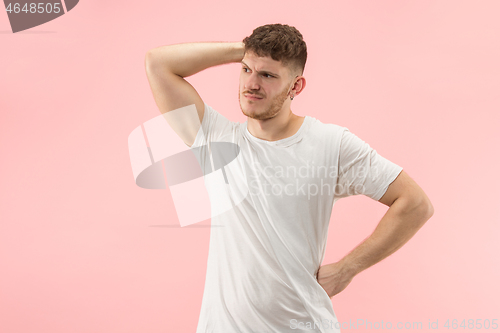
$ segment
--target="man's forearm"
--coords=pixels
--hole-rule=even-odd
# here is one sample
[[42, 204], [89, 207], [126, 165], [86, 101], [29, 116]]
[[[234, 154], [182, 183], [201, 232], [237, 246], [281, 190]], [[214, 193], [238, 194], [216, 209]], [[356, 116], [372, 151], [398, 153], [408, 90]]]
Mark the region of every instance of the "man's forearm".
[[382, 260], [402, 247], [422, 226], [432, 215], [432, 208], [428, 208], [425, 204], [419, 205], [411, 205], [409, 200], [401, 197], [392, 204], [372, 234], [359, 245], [343, 258], [339, 262], [346, 272], [353, 276]]
[[146, 58], [147, 66], [153, 66], [161, 71], [166, 70], [181, 77], [187, 77], [199, 72], [210, 67], [235, 62], [240, 62], [244, 56], [244, 42], [198, 42], [192, 43], [176, 44], [158, 47], [148, 51]]

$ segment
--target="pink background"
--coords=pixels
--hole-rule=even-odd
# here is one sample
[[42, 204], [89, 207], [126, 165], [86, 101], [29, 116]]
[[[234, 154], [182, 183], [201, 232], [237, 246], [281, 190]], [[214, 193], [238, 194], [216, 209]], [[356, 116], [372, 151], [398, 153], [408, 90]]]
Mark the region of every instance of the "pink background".
[[[245, 2], [213, 1], [83, 1], [67, 14], [55, 20], [23, 32], [12, 34], [6, 12], [0, 12], [0, 138], [2, 183], [0, 189], [0, 332], [104, 332], [195, 332], [204, 285], [210, 228], [206, 222], [180, 229], [169, 190], [145, 190], [134, 184], [126, 139], [133, 129], [159, 114], [145, 74], [144, 57], [147, 50], [161, 45], [200, 41], [240, 41], [257, 26], [269, 23], [285, 23], [297, 27], [305, 37], [309, 55], [305, 73], [307, 87], [293, 103], [293, 112], [345, 126], [387, 158], [402, 166], [429, 195], [436, 214], [401, 250], [355, 277], [346, 290], [331, 299], [340, 323], [361, 320], [375, 322], [423, 322], [425, 332], [429, 322], [439, 320], [439, 331], [456, 331], [442, 327], [447, 319], [500, 319], [499, 197], [500, 53], [499, 0], [464, 1], [385, 1], [257, 1]], [[324, 265], [338, 260], [372, 232], [387, 207], [364, 196], [342, 199], [334, 207]], [[208, 69], [188, 78], [206, 102], [233, 121], [245, 122], [237, 101], [239, 64], [231, 64]]]

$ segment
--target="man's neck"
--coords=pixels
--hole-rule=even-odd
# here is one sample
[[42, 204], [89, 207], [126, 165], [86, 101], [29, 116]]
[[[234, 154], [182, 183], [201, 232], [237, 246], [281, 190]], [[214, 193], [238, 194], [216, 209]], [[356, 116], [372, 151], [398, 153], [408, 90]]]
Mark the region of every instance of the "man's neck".
[[268, 141], [278, 141], [293, 136], [300, 128], [305, 118], [306, 117], [301, 117], [294, 114], [291, 111], [287, 114], [279, 114], [274, 118], [263, 120], [259, 120], [247, 117], [247, 124], [248, 130], [254, 137]]

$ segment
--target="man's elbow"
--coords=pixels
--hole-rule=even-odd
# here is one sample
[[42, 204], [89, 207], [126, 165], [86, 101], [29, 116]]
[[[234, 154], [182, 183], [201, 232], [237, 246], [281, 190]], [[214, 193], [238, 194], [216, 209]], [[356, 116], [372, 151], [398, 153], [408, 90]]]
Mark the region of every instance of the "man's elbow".
[[423, 195], [416, 201], [418, 202], [417, 207], [418, 214], [420, 215], [424, 223], [432, 217], [434, 213], [434, 208], [429, 198], [425, 195]]
[[156, 60], [152, 50], [150, 50], [146, 52], [144, 64], [145, 64], [146, 71], [150, 71], [156, 63]]
[[423, 224], [433, 216], [434, 212], [434, 208], [428, 197], [423, 193], [412, 193], [398, 198], [399, 204], [400, 202], [401, 213], [404, 214], [410, 215], [416, 218], [416, 220], [421, 221], [420, 223]]
[[432, 204], [429, 199], [427, 208], [428, 218], [429, 218], [433, 216], [434, 212], [434, 208]]

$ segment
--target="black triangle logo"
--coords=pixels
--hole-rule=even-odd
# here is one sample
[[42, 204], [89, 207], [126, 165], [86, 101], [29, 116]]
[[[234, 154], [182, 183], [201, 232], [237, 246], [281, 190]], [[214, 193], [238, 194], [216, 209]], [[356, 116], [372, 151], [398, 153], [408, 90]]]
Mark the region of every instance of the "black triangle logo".
[[[68, 12], [76, 6], [79, 0], [54, 0], [50, 2], [44, 2], [40, 3], [33, 0], [29, 1], [4, 0], [5, 6], [13, 33], [29, 29], [40, 25], [55, 19], [63, 15]], [[65, 5], [66, 11], [65, 13], [64, 5]]]

